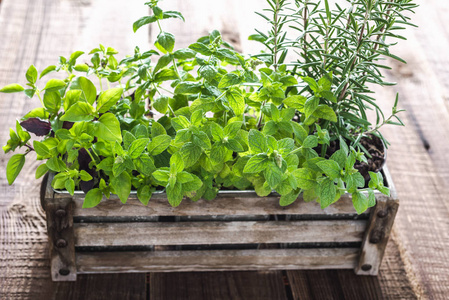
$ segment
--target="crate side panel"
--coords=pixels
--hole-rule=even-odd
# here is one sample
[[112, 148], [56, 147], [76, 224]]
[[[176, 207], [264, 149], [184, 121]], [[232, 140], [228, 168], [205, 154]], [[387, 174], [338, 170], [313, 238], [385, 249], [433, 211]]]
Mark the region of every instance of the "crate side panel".
[[355, 267], [359, 249], [353, 248], [332, 248], [330, 249], [291, 249], [269, 250], [232, 250], [224, 251], [220, 250], [212, 251], [172, 251], [150, 252], [111, 252], [77, 253], [77, 259], [78, 273], [99, 273], [128, 272], [176, 272], [209, 271], [256, 270], [330, 269], [350, 269]]
[[127, 246], [150, 245], [187, 245], [210, 244], [247, 244], [256, 243], [335, 242], [361, 242], [366, 226], [366, 220], [339, 220], [337, 221], [268, 221], [214, 222], [181, 222], [171, 223], [167, 222], [141, 223], [83, 223], [75, 224], [76, 246]]

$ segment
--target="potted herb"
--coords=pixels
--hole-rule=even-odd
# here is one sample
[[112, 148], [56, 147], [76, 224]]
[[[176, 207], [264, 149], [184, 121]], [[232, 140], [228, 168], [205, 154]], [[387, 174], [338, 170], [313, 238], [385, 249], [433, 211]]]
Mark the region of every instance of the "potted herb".
[[[77, 51], [39, 73], [33, 65], [26, 72], [27, 88], [15, 83], [2, 88], [0, 92], [24, 92], [27, 97], [38, 97], [42, 105], [26, 114], [10, 132], [10, 139], [4, 148], [5, 153], [25, 148], [25, 153], [14, 154], [7, 164], [7, 180], [12, 184], [24, 165], [27, 154], [34, 150], [42, 164], [36, 169], [36, 179], [52, 171], [45, 198], [54, 280], [74, 279], [77, 272], [97, 272], [107, 264], [109, 271], [173, 270], [163, 258], [176, 258], [180, 270], [232, 269], [239, 265], [242, 269], [316, 267], [354, 267], [363, 274], [376, 274], [382, 257], [397, 207], [396, 195], [391, 195], [392, 183], [385, 168], [381, 171], [387, 142], [378, 130], [385, 124], [403, 125], [397, 115], [397, 97], [389, 117], [384, 114], [372, 96], [372, 84], [387, 85], [380, 72], [384, 57], [399, 58], [390, 53], [391, 40], [402, 37], [395, 32], [410, 24], [403, 14], [417, 6], [410, 0], [381, 1], [361, 0], [351, 1], [349, 7], [332, 6], [326, 1], [301, 1], [267, 0], [268, 7], [261, 15], [272, 26], [268, 32], [257, 31], [250, 39], [263, 43], [267, 50], [250, 58], [236, 52], [216, 30], [183, 49], [175, 49], [175, 36], [163, 30], [164, 19], [173, 18], [184, 19], [180, 12], [161, 10], [157, 0], [146, 3], [153, 13], [136, 21], [133, 26], [134, 31], [147, 24], [156, 23], [160, 31], [155, 42], [156, 49], [143, 52], [136, 48], [134, 53], [118, 62], [114, 48], [101, 46], [90, 51], [90, 58], [80, 63], [83, 52]], [[143, 247], [144, 252], [106, 252], [106, 247]], [[254, 250], [250, 245], [262, 243], [278, 250]], [[178, 220], [185, 215], [187, 223], [158, 222], [168, 217]], [[46, 79], [52, 71], [67, 75], [65, 79]], [[317, 256], [303, 247], [308, 243], [321, 250]], [[373, 110], [377, 117], [375, 123], [368, 121], [367, 110]], [[206, 249], [201, 255], [189, 251], [191, 245]], [[231, 217], [232, 222], [215, 222], [224, 216]], [[238, 244], [240, 248], [224, 250], [228, 244]], [[228, 258], [236, 256], [241, 260], [231, 264]], [[195, 222], [208, 215], [208, 222]], [[266, 257], [268, 264], [260, 263], [260, 257]], [[30, 133], [38, 137], [32, 143]], [[116, 260], [127, 257], [121, 265]], [[232, 226], [241, 233], [235, 236]], [[83, 251], [75, 255], [75, 248]], [[279, 234], [268, 234], [279, 229]], [[153, 251], [160, 246], [164, 251]]]

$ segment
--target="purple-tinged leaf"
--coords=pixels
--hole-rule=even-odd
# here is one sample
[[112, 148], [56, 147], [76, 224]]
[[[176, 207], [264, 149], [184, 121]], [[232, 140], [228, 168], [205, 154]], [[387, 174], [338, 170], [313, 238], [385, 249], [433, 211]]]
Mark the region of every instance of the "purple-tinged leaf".
[[19, 124], [29, 132], [33, 133], [37, 136], [44, 136], [48, 134], [51, 130], [51, 126], [50, 122], [42, 120], [38, 118], [30, 118], [22, 122]]

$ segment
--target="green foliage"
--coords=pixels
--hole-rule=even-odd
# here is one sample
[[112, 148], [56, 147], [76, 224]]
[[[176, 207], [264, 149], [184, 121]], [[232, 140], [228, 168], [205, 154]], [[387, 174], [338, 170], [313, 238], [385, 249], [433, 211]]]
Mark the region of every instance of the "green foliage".
[[[137, 46], [134, 52], [119, 62], [116, 49], [100, 45], [83, 58], [84, 52], [78, 51], [39, 72], [33, 65], [26, 71], [27, 89], [18, 84], [11, 84], [0, 89], [4, 93], [24, 92], [27, 97], [38, 97], [43, 107], [32, 109], [10, 132], [10, 138], [3, 148], [5, 153], [25, 147], [25, 153], [12, 155], [7, 166], [7, 179], [11, 185], [24, 165], [26, 155], [32, 151], [44, 162], [36, 169], [36, 179], [49, 171], [56, 172], [52, 185], [56, 189], [65, 189], [72, 194], [88, 181], [89, 187], [83, 207], [94, 207], [114, 193], [125, 204], [132, 190], [136, 190], [140, 201], [147, 206], [155, 189], [164, 189], [170, 204], [176, 208], [185, 198], [213, 200], [219, 189], [254, 189], [258, 195], [265, 196], [274, 191], [281, 195], [280, 206], [290, 205], [302, 194], [305, 201], [318, 201], [323, 209], [337, 201], [345, 193], [352, 193], [355, 210], [360, 214], [375, 203], [374, 190], [389, 194], [380, 173], [370, 173], [371, 179], [367, 187], [363, 177], [354, 167], [357, 161], [366, 161], [358, 141], [369, 133], [382, 137], [377, 130], [384, 124], [403, 124], [398, 118], [397, 98], [390, 117], [386, 118], [371, 96], [367, 83], [386, 85], [380, 72], [382, 58], [386, 56], [396, 58], [390, 51], [386, 38], [402, 38], [395, 33], [401, 27], [394, 24], [409, 25], [408, 20], [402, 13], [416, 7], [411, 0], [379, 1], [354, 0], [350, 8], [330, 7], [328, 1], [300, 0], [266, 0], [269, 8], [259, 14], [272, 26], [266, 34], [259, 30], [249, 39], [264, 43], [267, 50], [250, 58], [234, 51], [216, 29], [184, 49], [176, 49], [175, 36], [162, 28], [165, 19], [173, 18], [185, 21], [181, 13], [160, 9], [158, 0], [146, 2], [152, 15], [142, 17], [133, 24], [133, 31], [154, 22], [159, 30], [154, 44], [157, 50], [142, 51]], [[375, 124], [369, 123], [365, 111], [374, 108], [378, 117]], [[65, 79], [41, 79], [53, 72], [68, 75]], [[341, 148], [327, 158], [326, 149], [332, 142]], [[156, 120], [152, 118], [144, 103], [163, 115]], [[289, 52], [298, 54], [297, 60], [287, 65], [285, 61]], [[30, 132], [42, 138], [30, 144]], [[294, 29], [287, 31], [286, 25]]]

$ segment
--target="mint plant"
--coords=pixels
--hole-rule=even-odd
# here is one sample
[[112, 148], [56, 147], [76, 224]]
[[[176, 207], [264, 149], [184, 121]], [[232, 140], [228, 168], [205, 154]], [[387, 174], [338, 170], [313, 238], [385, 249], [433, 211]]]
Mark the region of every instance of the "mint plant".
[[[34, 150], [41, 164], [36, 171], [36, 179], [49, 171], [57, 173], [51, 185], [56, 189], [66, 189], [72, 196], [77, 188], [87, 193], [83, 207], [95, 207], [105, 197], [115, 193], [124, 204], [132, 190], [137, 190], [137, 196], [144, 205], [148, 204], [154, 191], [164, 189], [171, 206], [178, 206], [184, 198], [213, 200], [220, 189], [254, 189], [259, 196], [266, 196], [274, 191], [281, 195], [279, 205], [286, 206], [296, 201], [302, 192], [304, 201], [318, 201], [323, 209], [337, 201], [344, 193], [351, 193], [356, 213], [361, 213], [375, 204], [374, 190], [388, 195], [381, 173], [370, 172], [369, 185], [355, 167], [356, 161], [365, 161], [369, 154], [358, 141], [370, 133], [383, 138], [378, 129], [385, 124], [403, 124], [398, 117], [397, 98], [390, 117], [386, 118], [373, 98], [368, 83], [385, 85], [380, 72], [383, 56], [398, 58], [390, 53], [386, 38], [401, 38], [395, 31], [410, 23], [403, 13], [417, 6], [410, 0], [379, 1], [369, 0], [348, 1], [351, 7], [331, 10], [328, 1], [298, 0], [266, 0], [270, 8], [259, 14], [273, 26], [268, 33], [258, 32], [249, 38], [263, 43], [267, 50], [250, 58], [239, 53], [215, 30], [185, 48], [177, 49], [175, 36], [162, 28], [166, 18], [185, 19], [180, 12], [161, 10], [158, 0], [145, 3], [153, 13], [136, 21], [133, 26], [134, 32], [145, 25], [155, 23], [159, 30], [153, 49], [143, 52], [138, 48], [119, 62], [116, 49], [101, 45], [91, 51], [82, 63], [78, 63], [85, 52], [77, 51], [40, 72], [32, 65], [26, 73], [26, 88], [18, 84], [10, 84], [0, 90], [4, 93], [22, 92], [28, 97], [38, 97], [42, 106], [31, 110], [10, 131], [10, 138], [3, 149], [6, 153], [24, 148], [24, 153], [13, 154], [7, 165], [7, 179], [11, 185], [22, 169], [27, 155]], [[374, 109], [378, 115], [375, 125], [369, 122], [366, 115], [367, 109]], [[52, 71], [65, 75], [65, 79], [46, 79]], [[297, 60], [286, 64], [289, 53], [297, 53]], [[329, 155], [326, 150], [332, 143], [339, 148]], [[100, 86], [95, 85], [90, 77], [95, 77]], [[39, 138], [31, 142], [31, 133]], [[153, 118], [156, 111], [161, 117]]]

